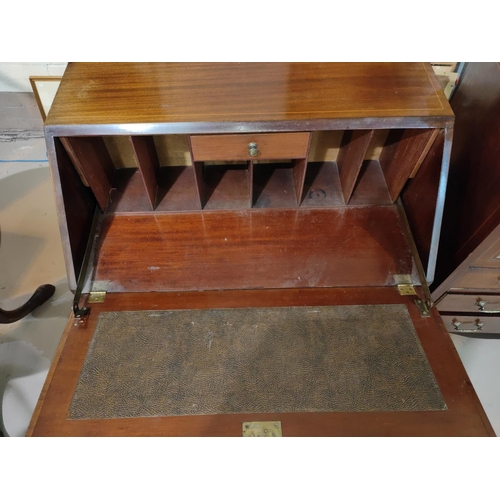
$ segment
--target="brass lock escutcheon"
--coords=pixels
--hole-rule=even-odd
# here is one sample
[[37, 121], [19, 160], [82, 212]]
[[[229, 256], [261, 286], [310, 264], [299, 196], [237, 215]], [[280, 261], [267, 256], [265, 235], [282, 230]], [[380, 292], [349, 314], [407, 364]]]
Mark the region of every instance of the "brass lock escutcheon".
[[257, 143], [253, 142], [250, 142], [248, 145], [248, 149], [249, 155], [253, 157], [257, 156], [258, 152], [258, 147]]
[[243, 422], [242, 427], [242, 437], [282, 437], [282, 432], [281, 421], [265, 421], [261, 422]]

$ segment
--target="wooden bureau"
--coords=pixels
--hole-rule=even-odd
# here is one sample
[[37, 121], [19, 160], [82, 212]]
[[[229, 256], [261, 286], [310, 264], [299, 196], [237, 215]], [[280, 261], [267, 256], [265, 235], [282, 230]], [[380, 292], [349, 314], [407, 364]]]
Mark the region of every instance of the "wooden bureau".
[[[436, 308], [431, 303], [427, 283], [433, 280], [441, 225], [454, 120], [453, 114], [428, 64], [361, 63], [344, 64], [286, 63], [266, 64], [69, 63], [46, 123], [45, 130], [70, 288], [75, 291], [76, 303], [30, 425], [28, 435], [242, 435], [257, 422], [270, 422], [285, 435], [494, 435]], [[206, 354], [197, 367], [185, 342], [196, 333], [188, 323], [169, 346], [171, 359], [161, 380], [148, 370], [166, 350], [161, 340], [137, 356], [120, 337], [144, 310], [155, 320], [155, 337], [168, 317], [184, 318], [182, 310], [212, 322], [214, 317], [267, 317], [271, 307], [284, 321], [271, 327], [265, 343], [256, 345], [260, 323], [235, 325], [228, 320], [206, 333]], [[222, 333], [235, 341], [225, 349], [240, 349], [235, 359], [245, 376], [219, 372], [216, 392], [201, 391], [202, 378], [220, 362], [217, 349]], [[189, 389], [171, 410], [150, 409], [152, 399], [164, 401], [170, 377], [178, 392], [189, 382]], [[124, 397], [125, 392], [105, 393], [119, 377], [128, 378], [142, 403]], [[398, 316], [405, 326], [414, 351], [400, 351]], [[216, 396], [222, 398], [222, 411], [192, 409]], [[419, 392], [426, 384], [434, 390], [435, 403], [421, 403]], [[143, 324], [129, 339], [150, 342], [149, 327]], [[103, 340], [102, 369], [94, 369], [91, 358]], [[430, 368], [421, 376], [410, 368], [417, 359]], [[322, 312], [350, 320], [321, 321], [313, 315]], [[103, 331], [104, 322], [117, 317], [121, 326]], [[277, 394], [265, 367], [279, 380], [281, 394]], [[206, 365], [209, 354], [215, 356], [197, 383], [197, 370]], [[320, 384], [318, 400], [308, 399], [304, 386], [314, 393]], [[400, 365], [404, 371], [389, 380], [393, 365]], [[89, 414], [82, 410], [81, 401], [96, 405]], [[380, 341], [393, 328], [397, 328], [386, 346]], [[315, 371], [328, 361], [332, 374]], [[260, 353], [249, 362], [245, 348]], [[344, 350], [335, 358], [335, 337]], [[287, 351], [303, 364], [294, 368]], [[104, 375], [112, 365], [121, 375]], [[361, 345], [353, 341], [359, 334], [368, 339]], [[165, 325], [165, 344], [172, 332]], [[396, 359], [385, 358], [394, 347]], [[187, 406], [198, 389], [201, 395]]]

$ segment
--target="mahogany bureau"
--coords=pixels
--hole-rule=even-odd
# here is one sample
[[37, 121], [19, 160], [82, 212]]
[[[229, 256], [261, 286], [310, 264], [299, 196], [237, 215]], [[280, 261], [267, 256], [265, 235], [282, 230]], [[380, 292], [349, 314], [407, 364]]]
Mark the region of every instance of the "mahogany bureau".
[[194, 63], [75, 63], [69, 64], [44, 127], [70, 288], [75, 292], [75, 305], [29, 428], [28, 435], [146, 435], [175, 436], [264, 434], [303, 435], [495, 435], [428, 292], [435, 270], [453, 129], [454, 116], [428, 64]]

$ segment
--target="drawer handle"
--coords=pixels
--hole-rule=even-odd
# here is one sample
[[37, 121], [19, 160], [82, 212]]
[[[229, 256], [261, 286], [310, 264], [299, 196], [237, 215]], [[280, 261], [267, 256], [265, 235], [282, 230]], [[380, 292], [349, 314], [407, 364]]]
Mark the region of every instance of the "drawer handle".
[[500, 310], [486, 310], [485, 308], [487, 304], [487, 302], [479, 298], [476, 302], [476, 304], [474, 305], [478, 306], [479, 309], [478, 310], [483, 313], [494, 314], [500, 314]]
[[456, 319], [452, 319], [452, 324], [454, 328], [455, 331], [458, 331], [468, 333], [472, 333], [481, 331], [484, 325], [484, 321], [483, 323], [479, 318], [475, 320], [476, 329], [472, 329], [468, 330], [464, 329], [459, 329], [462, 324], [462, 323]]
[[248, 149], [249, 155], [253, 157], [257, 156], [258, 152], [258, 147], [257, 143], [253, 142], [250, 142], [248, 145]]

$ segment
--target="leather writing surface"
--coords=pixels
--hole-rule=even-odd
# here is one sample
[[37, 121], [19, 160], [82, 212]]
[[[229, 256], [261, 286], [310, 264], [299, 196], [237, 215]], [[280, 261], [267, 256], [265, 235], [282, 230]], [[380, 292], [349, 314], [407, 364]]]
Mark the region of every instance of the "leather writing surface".
[[406, 411], [445, 410], [446, 406], [417, 336], [405, 305], [342, 306], [110, 312], [101, 314], [86, 358], [69, 412], [69, 419], [95, 419], [157, 416], [273, 412], [368, 411]]

